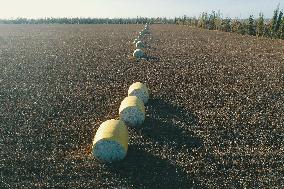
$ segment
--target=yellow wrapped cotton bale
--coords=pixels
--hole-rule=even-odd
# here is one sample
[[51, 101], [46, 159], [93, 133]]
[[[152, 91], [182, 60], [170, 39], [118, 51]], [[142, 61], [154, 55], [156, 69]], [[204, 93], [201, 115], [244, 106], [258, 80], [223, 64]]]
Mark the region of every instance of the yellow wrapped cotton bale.
[[124, 159], [127, 153], [129, 137], [127, 128], [124, 122], [123, 121], [111, 119], [106, 121], [101, 124], [97, 131], [94, 139], [93, 142], [92, 152], [95, 157], [99, 160], [105, 162], [111, 162], [118, 161]]
[[145, 108], [142, 100], [141, 100], [135, 96], [128, 96], [122, 101], [119, 109], [119, 113], [120, 119], [124, 121], [127, 125], [132, 126], [136, 126], [140, 125], [144, 122], [145, 118]]
[[141, 100], [142, 100], [145, 105], [147, 103], [149, 98], [149, 94], [148, 89], [146, 85], [140, 82], [135, 82], [137, 83], [134, 83], [129, 87], [128, 92], [128, 96], [135, 96]]

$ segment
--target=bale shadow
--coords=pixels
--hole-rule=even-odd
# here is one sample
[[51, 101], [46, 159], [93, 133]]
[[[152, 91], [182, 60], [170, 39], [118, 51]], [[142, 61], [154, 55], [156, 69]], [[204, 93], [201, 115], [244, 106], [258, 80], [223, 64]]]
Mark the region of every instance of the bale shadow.
[[154, 61], [155, 62], [160, 61], [160, 58], [159, 57], [151, 56], [147, 56], [145, 59], [148, 61]]
[[117, 163], [107, 164], [107, 169], [116, 175], [122, 178], [126, 181], [127, 185], [126, 188], [191, 188], [195, 185], [191, 175], [187, 174], [178, 167], [172, 164], [166, 159], [162, 159], [147, 152], [141, 149], [137, 146], [130, 146], [127, 157], [122, 161]]
[[[178, 165], [168, 159], [154, 155], [142, 149], [143, 145], [137, 144], [130, 146], [127, 156], [122, 162], [107, 165], [107, 168], [114, 174], [127, 181], [128, 187], [139, 188], [202, 188], [198, 180], [194, 177], [193, 173], [186, 172]], [[151, 99], [146, 107], [149, 115], [142, 126], [143, 127], [130, 129], [133, 131], [153, 141], [160, 146], [168, 146], [178, 151], [182, 151], [190, 154], [194, 148], [199, 148], [203, 146], [203, 142], [190, 131], [189, 126], [194, 126], [198, 124], [198, 119], [193, 112], [188, 111], [181, 107], [174, 106], [160, 99]]]
[[148, 44], [146, 44], [145, 47], [146, 49], [153, 50], [153, 51], [157, 50], [157, 48]]
[[172, 105], [160, 99], [151, 99], [146, 107], [146, 110], [149, 115], [146, 119], [142, 127], [136, 129], [136, 131], [141, 133], [141, 135], [146, 136], [154, 140], [162, 145], [169, 145], [173, 147], [178, 150], [185, 149], [192, 151], [192, 148], [199, 148], [203, 146], [202, 140], [200, 138], [196, 137], [191, 128], [198, 125], [198, 118], [193, 112], [189, 111], [182, 107]]

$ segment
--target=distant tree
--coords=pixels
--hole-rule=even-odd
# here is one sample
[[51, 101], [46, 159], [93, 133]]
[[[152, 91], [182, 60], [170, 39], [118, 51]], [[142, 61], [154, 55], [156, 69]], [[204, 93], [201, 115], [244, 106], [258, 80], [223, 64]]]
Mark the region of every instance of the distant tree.
[[274, 12], [272, 19], [270, 21], [266, 21], [262, 13], [259, 14], [259, 18], [255, 20], [252, 15], [247, 20], [243, 20], [227, 18], [224, 19], [221, 15], [220, 11], [213, 11], [210, 13], [203, 12], [198, 18], [194, 17], [188, 17], [185, 15], [182, 17], [172, 19], [164, 17], [152, 18], [141, 17], [131, 18], [112, 18], [114, 19], [106, 18], [54, 18], [28, 19], [24, 18], [8, 19], [0, 19], [0, 24], [143, 24], [147, 23], [156, 24], [178, 24], [189, 25], [194, 27], [198, 27], [211, 30], [219, 30], [227, 32], [233, 32], [241, 34], [255, 35], [258, 36], [271, 37], [284, 39], [284, 14], [283, 10], [280, 10], [278, 5]]
[[208, 22], [208, 14], [204, 12], [205, 13], [202, 13], [198, 20], [198, 27], [205, 28], [207, 28]]
[[221, 25], [221, 30], [227, 32], [231, 32], [232, 31], [231, 20], [230, 18], [225, 18], [227, 19], [223, 19]]
[[197, 27], [198, 25], [198, 19], [196, 17], [192, 17], [194, 18], [191, 18], [190, 23], [191, 26]]
[[187, 20], [187, 18], [185, 14], [182, 19], [182, 24], [185, 25]]
[[271, 37], [271, 23], [266, 23], [264, 26], [264, 31], [263, 36], [266, 37]]
[[274, 13], [271, 21], [271, 25], [269, 26], [271, 26], [270, 30], [271, 34], [271, 36], [274, 36], [276, 28], [277, 21], [278, 17], [279, 9], [279, 4], [276, 9], [275, 8]]
[[216, 30], [216, 25], [215, 25], [217, 17], [217, 15], [215, 11], [212, 11], [211, 15], [210, 13], [209, 15], [207, 24], [206, 28], [210, 30]]
[[275, 27], [275, 31], [274, 32], [276, 36], [274, 37], [279, 37], [281, 32], [279, 31], [281, 24], [283, 15], [283, 11], [281, 10], [279, 13], [277, 21]]
[[222, 25], [223, 19], [221, 17], [217, 17], [215, 20], [215, 23], [214, 24], [216, 28], [216, 30], [222, 30]]
[[256, 34], [259, 38], [260, 37], [264, 35], [264, 16], [262, 12], [261, 14], [260, 12], [259, 17], [256, 22]]
[[246, 24], [247, 32], [246, 33], [250, 35], [256, 35], [256, 29], [255, 22], [253, 16], [254, 15], [250, 15], [250, 17], [249, 17], [247, 25]]
[[174, 20], [174, 24], [177, 24], [178, 22], [178, 18], [175, 17]]
[[280, 33], [279, 37], [280, 39], [284, 39], [284, 17], [282, 17], [282, 19], [280, 27]]
[[231, 27], [231, 31], [235, 33], [242, 34], [244, 35], [246, 32], [244, 25], [246, 24], [244, 24], [238, 20], [237, 21], [236, 19], [232, 21]]
[[223, 22], [222, 16], [220, 11], [219, 10], [216, 14], [215, 21], [214, 20], [215, 23], [214, 24], [217, 30], [223, 30], [221, 29], [222, 25], [222, 20]]

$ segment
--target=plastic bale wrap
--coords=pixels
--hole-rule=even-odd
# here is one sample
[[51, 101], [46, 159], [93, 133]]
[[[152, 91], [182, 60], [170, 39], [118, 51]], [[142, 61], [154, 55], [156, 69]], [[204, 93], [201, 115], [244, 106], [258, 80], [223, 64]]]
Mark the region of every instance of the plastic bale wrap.
[[145, 105], [148, 102], [149, 98], [149, 93], [148, 89], [146, 85], [140, 82], [135, 82], [137, 83], [134, 83], [129, 87], [128, 92], [128, 96], [135, 96], [141, 100], [142, 100]]
[[136, 48], [140, 49], [145, 47], [143, 43], [141, 42], [143, 41], [137, 41], [136, 45], [135, 43], [136, 47]]
[[93, 142], [92, 152], [95, 157], [99, 160], [103, 162], [111, 162], [118, 161], [124, 159], [127, 153], [129, 137], [127, 128], [124, 122], [120, 120], [116, 120], [112, 119], [106, 121], [101, 124], [97, 131], [94, 139]]
[[142, 31], [143, 35], [148, 34], [150, 33], [148, 28], [145, 27]]
[[136, 44], [139, 40], [140, 39], [134, 39], [133, 44]]
[[136, 49], [133, 53], [133, 57], [137, 58], [138, 59], [144, 58], [145, 56], [144, 52], [140, 49]]
[[142, 124], [144, 122], [145, 118], [145, 108], [142, 100], [141, 100], [135, 96], [128, 96], [122, 101], [119, 109], [119, 113], [120, 119], [124, 121], [127, 124], [125, 125], [134, 126], [138, 126]]
[[150, 31], [147, 29], [145, 29], [144, 32], [144, 34], [150, 34]]
[[140, 32], [139, 31], [138, 38], [139, 39], [143, 39], [144, 34], [143, 34]]

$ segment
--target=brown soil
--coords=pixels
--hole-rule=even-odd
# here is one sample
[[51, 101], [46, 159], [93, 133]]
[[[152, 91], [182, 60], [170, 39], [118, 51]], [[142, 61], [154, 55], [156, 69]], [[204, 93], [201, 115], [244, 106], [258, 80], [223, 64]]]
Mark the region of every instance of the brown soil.
[[[271, 188], [284, 186], [284, 89], [284, 41], [253, 37], [172, 25], [151, 25], [151, 35], [144, 38], [149, 47], [146, 51], [148, 56], [147, 60], [135, 61], [132, 57], [134, 46], [132, 42], [138, 31], [142, 30], [143, 25], [0, 25], [0, 32], [0, 172], [0, 188], [165, 188]], [[93, 138], [98, 127], [105, 120], [118, 117], [118, 108], [120, 103], [127, 94], [128, 86], [137, 80], [143, 82], [150, 88], [151, 98], [146, 108], [147, 119], [141, 128], [129, 128], [130, 136], [129, 152], [125, 160], [114, 164], [103, 164], [94, 159], [90, 152]]]

